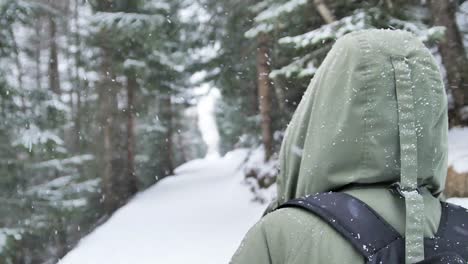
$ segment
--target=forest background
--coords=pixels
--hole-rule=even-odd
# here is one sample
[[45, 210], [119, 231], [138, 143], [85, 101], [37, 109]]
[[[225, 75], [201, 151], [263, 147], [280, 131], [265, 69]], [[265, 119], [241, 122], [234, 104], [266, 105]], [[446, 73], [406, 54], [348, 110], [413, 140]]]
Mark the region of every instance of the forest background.
[[[371, 28], [400, 29], [412, 32], [424, 42], [437, 59], [445, 81], [449, 104], [450, 128], [468, 126], [468, 2], [456, 0], [158, 0], [0, 0], [0, 263], [55, 263], [76, 245], [79, 240], [107, 219], [136, 193], [173, 174], [176, 167], [190, 160], [210, 155], [220, 155], [237, 148], [247, 148], [262, 154], [261, 162], [252, 164], [245, 171], [245, 178], [258, 202], [267, 202], [260, 192], [275, 182], [277, 155], [284, 131], [310, 80], [336, 39], [349, 32]], [[199, 123], [204, 114], [197, 106], [203, 97], [215, 98], [216, 138], [208, 138], [200, 132]], [[468, 175], [449, 168], [447, 196], [468, 196]], [[216, 148], [206, 142], [215, 141]]]

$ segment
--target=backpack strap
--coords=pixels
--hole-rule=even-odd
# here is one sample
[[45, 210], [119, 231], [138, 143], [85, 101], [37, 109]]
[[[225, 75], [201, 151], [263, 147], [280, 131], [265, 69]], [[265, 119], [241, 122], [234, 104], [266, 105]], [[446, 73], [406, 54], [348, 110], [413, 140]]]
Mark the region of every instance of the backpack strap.
[[466, 264], [465, 260], [462, 257], [455, 253], [444, 253], [446, 254], [441, 254], [435, 255], [422, 261], [415, 263], [418, 264]]
[[429, 256], [439, 254], [442, 252], [450, 252], [459, 254], [463, 258], [468, 259], [468, 252], [467, 248], [468, 242], [468, 209], [452, 204], [442, 202], [442, 213], [438, 231], [433, 239], [427, 239], [426, 246]]
[[442, 208], [442, 213], [440, 226], [436, 236], [450, 238], [456, 241], [468, 241], [468, 209], [462, 207], [454, 204], [449, 203], [441, 202]]
[[314, 214], [330, 225], [348, 241], [352, 244], [352, 246], [368, 260], [368, 263], [378, 263], [382, 258], [387, 260], [392, 259], [397, 261], [387, 263], [401, 263], [404, 252], [404, 241], [397, 231], [383, 219], [371, 208], [367, 204], [348, 194], [337, 192], [328, 192], [291, 200], [279, 206], [277, 209], [291, 207], [302, 208]]

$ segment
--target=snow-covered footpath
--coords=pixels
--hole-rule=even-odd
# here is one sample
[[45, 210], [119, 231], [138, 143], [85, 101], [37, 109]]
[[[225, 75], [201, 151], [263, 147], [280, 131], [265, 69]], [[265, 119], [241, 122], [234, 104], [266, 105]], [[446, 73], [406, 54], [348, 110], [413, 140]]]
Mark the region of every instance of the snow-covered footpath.
[[[231, 151], [223, 157], [214, 157], [190, 161], [177, 169], [175, 177], [169, 177], [138, 195], [130, 202], [115, 213], [109, 220], [86, 237], [59, 263], [64, 264], [179, 264], [183, 263], [206, 264], [218, 264], [227, 263], [247, 231], [259, 218], [265, 206], [251, 201], [253, 196], [248, 187], [242, 184], [243, 178], [241, 167], [246, 158], [248, 151], [244, 149]], [[460, 173], [468, 170], [468, 128], [451, 130], [449, 136], [449, 163]], [[453, 198], [449, 201], [468, 207], [468, 199]]]
[[138, 195], [130, 202], [119, 210], [104, 224], [80, 241], [76, 248], [64, 257], [59, 264], [166, 264], [193, 263], [214, 264], [227, 263], [246, 232], [260, 217], [266, 205], [251, 202], [252, 194], [247, 187], [241, 184], [243, 177], [240, 168], [247, 154], [247, 150], [240, 149], [230, 152], [221, 158], [214, 157], [191, 161], [177, 168], [176, 176], [166, 178], [159, 183]]

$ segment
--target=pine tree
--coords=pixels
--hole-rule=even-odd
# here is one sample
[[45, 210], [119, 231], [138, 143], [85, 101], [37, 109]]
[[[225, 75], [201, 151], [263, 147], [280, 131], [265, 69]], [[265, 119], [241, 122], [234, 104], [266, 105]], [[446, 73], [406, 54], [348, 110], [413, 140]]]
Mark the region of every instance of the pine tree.
[[433, 23], [436, 26], [442, 26], [445, 28], [444, 37], [438, 44], [439, 51], [441, 55], [443, 64], [446, 71], [447, 85], [453, 99], [453, 105], [450, 111], [450, 122], [452, 126], [457, 125], [468, 125], [468, 60], [460, 32], [456, 20], [456, 12], [457, 6], [456, 1], [437, 1], [431, 0], [429, 4], [432, 13]]
[[[183, 145], [184, 159], [174, 150], [167, 152], [161, 151], [168, 137], [165, 127], [153, 130], [141, 129], [158, 117], [164, 115], [159, 103], [164, 98], [171, 98], [171, 115], [174, 119], [171, 139], [178, 131], [190, 133], [189, 139], [201, 143], [201, 137], [193, 128], [194, 117], [185, 114], [185, 110], [194, 103], [186, 91], [188, 75], [182, 71], [187, 62], [185, 50], [180, 46], [184, 25], [178, 22], [178, 1], [165, 2], [161, 1], [77, 1], [63, 2], [33, 1], [4, 1], [0, 3], [0, 62], [2, 66], [0, 78], [0, 108], [3, 119], [0, 129], [2, 136], [0, 143], [2, 170], [7, 177], [2, 177], [0, 187], [2, 191], [0, 212], [6, 216], [0, 222], [0, 231], [8, 237], [5, 245], [0, 245], [0, 262], [24, 263], [31, 262], [55, 262], [74, 246], [81, 237], [101, 222], [140, 188], [145, 188], [167, 174], [167, 157], [173, 158], [172, 169], [185, 159], [193, 159], [203, 155], [203, 146]], [[18, 37], [18, 29], [27, 32]], [[55, 46], [50, 43], [49, 39], [55, 39]]]

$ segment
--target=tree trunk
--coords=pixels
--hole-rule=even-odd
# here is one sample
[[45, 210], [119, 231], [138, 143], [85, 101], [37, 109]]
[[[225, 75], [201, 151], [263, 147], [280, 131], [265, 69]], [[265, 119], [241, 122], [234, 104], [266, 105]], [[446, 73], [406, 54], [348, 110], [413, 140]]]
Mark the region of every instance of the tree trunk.
[[58, 63], [58, 54], [56, 38], [56, 23], [53, 17], [49, 15], [49, 40], [50, 50], [48, 66], [49, 82], [50, 89], [55, 93], [59, 95], [61, 91], [60, 86], [59, 76]]
[[[124, 181], [126, 172], [125, 165], [125, 135], [122, 135], [122, 131], [119, 112], [117, 101], [117, 96], [119, 89], [118, 84], [115, 80], [114, 67], [114, 47], [110, 46], [108, 40], [111, 37], [109, 32], [103, 29], [98, 35], [101, 52], [100, 73], [100, 81], [97, 88], [98, 92], [100, 130], [101, 134], [101, 142], [99, 154], [102, 173], [102, 201], [105, 209], [108, 214], [114, 212], [125, 200]], [[99, 1], [100, 6], [99, 10], [105, 12], [112, 9], [112, 2], [108, 1]]]
[[442, 62], [446, 71], [448, 88], [452, 95], [454, 104], [452, 109], [449, 112], [451, 126], [462, 125], [468, 125], [468, 61], [463, 44], [462, 38], [456, 23], [456, 9], [457, 1], [451, 0], [430, 0], [429, 4], [432, 14], [433, 20], [433, 24], [437, 26], [443, 26], [446, 28], [444, 40], [439, 43], [438, 47], [442, 58]]
[[172, 103], [170, 94], [162, 95], [161, 102], [162, 111], [163, 113], [164, 123], [166, 130], [164, 141], [164, 153], [160, 153], [165, 157], [165, 168], [164, 172], [165, 176], [173, 175], [174, 173], [173, 147], [173, 114]]
[[137, 192], [137, 177], [135, 171], [134, 156], [135, 158], [135, 134], [134, 130], [135, 124], [134, 118], [135, 104], [135, 90], [137, 89], [138, 85], [135, 74], [131, 73], [127, 75], [127, 138], [126, 142], [127, 156], [127, 181], [128, 195], [129, 197], [133, 195]]
[[262, 136], [265, 153], [265, 161], [269, 160], [272, 154], [273, 148], [272, 126], [271, 109], [271, 82], [269, 77], [270, 71], [270, 58], [269, 37], [264, 32], [258, 36], [257, 41], [257, 81], [259, 101], [259, 107], [261, 118], [261, 124]]
[[64, 219], [58, 215], [60, 213], [57, 213], [57, 227], [55, 231], [55, 242], [57, 251], [56, 254], [56, 260], [58, 261], [64, 257], [68, 251], [67, 234], [66, 230], [66, 226], [64, 222]]
[[271, 100], [278, 104], [278, 108], [280, 112], [284, 113], [286, 108], [285, 100], [286, 97], [284, 91], [285, 90], [284, 79], [280, 77], [274, 79], [274, 84], [276, 85], [273, 85], [274, 95], [276, 100]]
[[[112, 164], [112, 152], [113, 152], [111, 140], [112, 131], [111, 130], [110, 120], [103, 120], [102, 132], [103, 140], [103, 152], [104, 170], [102, 175], [103, 177], [102, 181], [103, 185], [104, 202], [104, 206], [107, 212], [113, 212], [118, 207], [115, 203], [113, 180], [112, 173], [113, 175]], [[108, 105], [109, 103], [107, 99], [103, 99], [100, 104], [107, 111], [109, 107]]]
[[74, 24], [76, 32], [74, 34], [74, 43], [77, 48], [74, 58], [75, 64], [75, 89], [74, 89], [76, 96], [76, 106], [74, 122], [74, 140], [75, 150], [77, 153], [81, 153], [82, 144], [81, 141], [81, 114], [82, 108], [81, 95], [82, 97], [81, 90], [82, 88], [80, 75], [79, 72], [79, 68], [82, 64], [81, 57], [81, 51], [80, 46], [81, 42], [79, 34], [79, 25], [78, 21], [79, 17], [79, 0], [75, 0], [73, 12]]
[[42, 19], [38, 18], [36, 22], [34, 24], [35, 35], [36, 39], [35, 42], [34, 58], [35, 62], [35, 77], [37, 91], [42, 89], [42, 84], [41, 59], [41, 49], [42, 37], [41, 33], [42, 23]]
[[[101, 47], [102, 51], [102, 60], [100, 68], [101, 80], [98, 87], [99, 115], [101, 135], [101, 159], [100, 163], [102, 164], [102, 188], [103, 192], [102, 199], [106, 212], [111, 213], [117, 209], [119, 205], [116, 190], [118, 186], [114, 175], [115, 171], [113, 167], [114, 153], [115, 152], [113, 139], [114, 131], [113, 132], [114, 124], [113, 101], [116, 100], [115, 88], [113, 84], [110, 72], [111, 72], [111, 54], [107, 47], [104, 45]], [[101, 39], [105, 40], [105, 34], [102, 34]]]
[[320, 15], [327, 24], [334, 22], [336, 20], [334, 16], [323, 0], [314, 0], [314, 4], [316, 8]]
[[81, 141], [81, 115], [82, 110], [81, 93], [80, 89], [76, 89], [75, 93], [76, 95], [76, 105], [74, 123], [74, 140], [75, 152], [77, 153], [81, 153], [82, 146]]
[[[23, 78], [24, 74], [22, 65], [20, 59], [19, 48], [17, 44], [16, 37], [12, 28], [12, 26], [8, 27], [8, 29], [10, 36], [12, 41], [14, 56], [16, 66], [18, 74], [17, 77], [18, 87], [20, 91], [22, 92], [24, 91], [23, 86]], [[26, 105], [24, 96], [23, 92], [20, 96], [21, 100], [21, 108], [22, 112], [26, 112]]]
[[178, 160], [178, 164], [182, 164], [188, 161], [187, 158], [191, 155], [187, 155], [186, 150], [186, 148], [187, 144], [185, 144], [184, 139], [181, 133], [178, 133], [176, 136], [178, 147], [179, 148], [177, 148], [180, 153], [180, 160]]
[[[282, 77], [276, 77], [271, 80], [274, 85], [272, 85], [272, 104], [277, 104], [278, 108], [281, 113], [284, 113], [286, 108], [286, 98], [284, 90], [288, 90], [287, 89], [284, 84], [284, 78]], [[281, 54], [277, 51], [282, 49], [281, 48], [280, 46], [277, 42], [273, 42], [271, 47], [270, 47], [272, 51], [271, 54], [271, 59], [272, 61], [276, 61], [280, 60], [281, 56]]]

